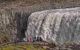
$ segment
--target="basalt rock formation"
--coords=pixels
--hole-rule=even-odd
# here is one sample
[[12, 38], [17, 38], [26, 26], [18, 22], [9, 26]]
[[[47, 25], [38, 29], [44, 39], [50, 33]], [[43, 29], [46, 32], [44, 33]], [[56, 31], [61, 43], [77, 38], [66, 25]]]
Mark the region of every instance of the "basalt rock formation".
[[49, 10], [37, 12], [31, 14], [28, 19], [28, 24], [27, 22], [28, 26], [27, 29], [25, 33], [26, 34], [26, 38], [30, 37], [28, 36], [36, 37], [40, 37], [45, 41], [49, 42], [50, 43], [63, 44], [67, 42], [72, 43], [72, 42], [77, 43], [79, 43], [80, 41], [80, 9], [78, 6], [77, 8], [73, 8], [59, 9]]

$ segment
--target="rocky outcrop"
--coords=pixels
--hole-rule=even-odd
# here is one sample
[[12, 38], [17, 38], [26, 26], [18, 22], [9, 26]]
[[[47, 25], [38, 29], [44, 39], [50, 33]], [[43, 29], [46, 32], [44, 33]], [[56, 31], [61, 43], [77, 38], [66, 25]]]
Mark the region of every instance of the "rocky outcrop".
[[25, 33], [26, 34], [26, 38], [30, 37], [28, 36], [36, 37], [40, 37], [45, 41], [52, 43], [62, 44], [65, 43], [70, 42], [68, 43], [76, 42], [74, 43], [79, 43], [80, 41], [80, 11], [79, 13], [80, 9], [78, 6], [77, 8], [73, 8], [61, 9], [49, 10], [38, 12], [33, 13], [29, 16], [28, 21], [28, 25], [27, 29]]
[[0, 11], [0, 39], [3, 39], [1, 40], [0, 41], [5, 41], [3, 40], [6, 36], [6, 41], [7, 39], [9, 43], [10, 40], [11, 42], [14, 37], [13, 35], [15, 35], [17, 31], [16, 29], [16, 25], [15, 16], [13, 11], [8, 10], [4, 9], [6, 10], [2, 9]]

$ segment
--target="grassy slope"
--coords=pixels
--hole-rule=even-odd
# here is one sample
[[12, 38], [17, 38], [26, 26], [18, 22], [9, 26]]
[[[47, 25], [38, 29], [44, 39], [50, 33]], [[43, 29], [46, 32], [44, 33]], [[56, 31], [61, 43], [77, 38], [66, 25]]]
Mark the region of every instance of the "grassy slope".
[[0, 46], [0, 50], [45, 50], [45, 49], [37, 45], [29, 44], [5, 44], [7, 45]]

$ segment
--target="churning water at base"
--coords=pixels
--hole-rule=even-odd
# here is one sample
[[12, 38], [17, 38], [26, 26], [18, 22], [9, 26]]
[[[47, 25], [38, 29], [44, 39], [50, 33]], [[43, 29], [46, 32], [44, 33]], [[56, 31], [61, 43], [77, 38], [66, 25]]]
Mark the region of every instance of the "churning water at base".
[[26, 34], [26, 38], [30, 37], [28, 36], [36, 37], [40, 37], [45, 41], [52, 43], [56, 43], [61, 44], [68, 42], [72, 42], [79, 43], [80, 41], [80, 8], [68, 8], [66, 9], [61, 9], [49, 10], [38, 12], [33, 13], [29, 16], [28, 21], [28, 25], [27, 29], [25, 33]]

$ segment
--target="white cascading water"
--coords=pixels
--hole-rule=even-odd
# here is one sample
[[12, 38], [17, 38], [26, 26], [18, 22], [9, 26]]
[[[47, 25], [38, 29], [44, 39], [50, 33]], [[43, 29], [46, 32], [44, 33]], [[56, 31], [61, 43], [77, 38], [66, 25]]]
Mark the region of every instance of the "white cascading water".
[[28, 38], [30, 36], [34, 37], [38, 36], [42, 38], [43, 40], [51, 43], [55, 43], [62, 44], [68, 42], [72, 42], [79, 43], [80, 39], [80, 14], [79, 10], [80, 8], [69, 8], [65, 9], [61, 9], [49, 10], [38, 12], [32, 13], [29, 17], [28, 21], [28, 25], [27, 29], [25, 33], [26, 34], [26, 38]]

